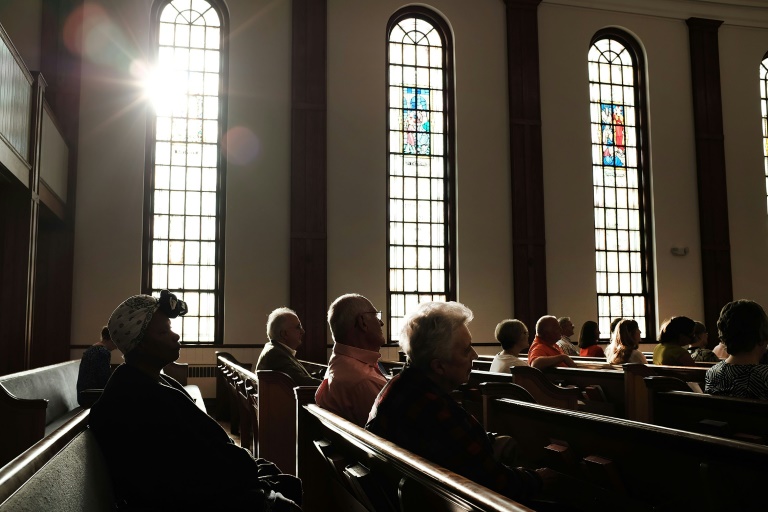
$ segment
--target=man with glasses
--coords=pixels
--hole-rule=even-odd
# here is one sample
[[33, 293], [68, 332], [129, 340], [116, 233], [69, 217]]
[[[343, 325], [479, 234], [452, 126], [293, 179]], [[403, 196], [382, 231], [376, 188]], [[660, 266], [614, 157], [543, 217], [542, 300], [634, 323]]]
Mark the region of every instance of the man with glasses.
[[366, 297], [358, 294], [346, 294], [336, 299], [331, 305], [328, 311], [328, 321], [334, 341], [334, 345], [327, 372], [316, 394], [316, 404], [360, 426], [364, 426], [376, 397], [387, 381], [378, 368], [379, 352], [381, 346], [385, 344], [381, 314]]
[[319, 385], [321, 380], [313, 377], [296, 357], [296, 352], [302, 341], [302, 337], [305, 332], [295, 311], [288, 308], [284, 307], [275, 310], [269, 315], [266, 327], [269, 341], [260, 355], [255, 370], [270, 370], [283, 372], [292, 378], [296, 385], [305, 386]]

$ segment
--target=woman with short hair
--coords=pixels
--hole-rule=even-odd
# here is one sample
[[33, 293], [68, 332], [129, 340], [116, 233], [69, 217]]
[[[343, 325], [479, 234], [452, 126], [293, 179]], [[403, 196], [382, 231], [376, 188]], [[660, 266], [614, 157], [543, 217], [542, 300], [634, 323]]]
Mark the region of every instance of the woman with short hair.
[[705, 325], [697, 321], [694, 324], [694, 339], [688, 349], [694, 362], [719, 362], [720, 358], [711, 350], [708, 347], [708, 334]]
[[695, 364], [693, 360], [684, 346], [688, 345], [694, 341], [694, 328], [695, 324], [693, 320], [684, 316], [676, 316], [667, 321], [662, 325], [658, 345], [654, 348], [653, 355], [653, 364], [660, 365], [687, 366], [694, 366]]
[[496, 326], [495, 333], [495, 338], [501, 345], [503, 350], [494, 356], [490, 369], [491, 372], [495, 372], [508, 373], [511, 366], [528, 366], [527, 360], [519, 358], [520, 351], [528, 348], [529, 344], [529, 332], [526, 326], [522, 321], [515, 319], [509, 319], [501, 322]]

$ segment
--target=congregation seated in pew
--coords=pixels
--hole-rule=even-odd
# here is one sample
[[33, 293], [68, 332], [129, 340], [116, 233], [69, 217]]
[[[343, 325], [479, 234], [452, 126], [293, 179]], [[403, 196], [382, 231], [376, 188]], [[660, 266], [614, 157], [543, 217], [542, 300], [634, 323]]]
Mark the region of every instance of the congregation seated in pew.
[[[104, 326], [101, 331], [101, 339], [83, 352], [78, 373], [77, 386], [77, 399], [79, 404], [84, 407], [92, 405], [98, 397], [96, 390], [103, 390], [112, 372], [111, 364], [111, 353], [117, 347], [111, 339], [108, 326]], [[86, 390], [94, 390], [93, 392], [86, 392]]]
[[603, 350], [598, 344], [600, 333], [598, 324], [594, 321], [586, 321], [582, 326], [580, 333], [578, 344], [580, 350], [579, 355], [583, 357], [605, 357], [605, 354]]
[[644, 356], [639, 352], [638, 348], [641, 337], [640, 329], [638, 324], [635, 320], [627, 319], [622, 319], [616, 327], [612, 350], [606, 355], [608, 363], [615, 365], [619, 365], [629, 363], [639, 363], [644, 364], [647, 362]]
[[270, 313], [266, 326], [267, 335], [269, 340], [259, 356], [256, 366], [256, 370], [269, 370], [283, 372], [293, 379], [296, 384], [306, 386], [317, 385], [321, 384], [321, 379], [313, 377], [296, 357], [296, 352], [302, 341], [302, 337], [305, 332], [295, 311], [284, 307], [276, 309]]
[[471, 335], [467, 326], [474, 316], [469, 309], [456, 302], [428, 302], [422, 304], [405, 319], [399, 343], [411, 362], [403, 371], [391, 379], [376, 399], [366, 429], [410, 451], [493, 490], [516, 500], [530, 499], [541, 491], [545, 483], [550, 481], [554, 474], [546, 468], [535, 471], [507, 466], [502, 461], [514, 445], [510, 438], [492, 439], [478, 421], [453, 399], [450, 393], [468, 380], [476, 353], [471, 344]]
[[522, 365], [527, 366], [528, 364], [526, 360], [519, 357], [520, 352], [529, 347], [529, 333], [527, 328], [522, 321], [515, 319], [509, 319], [501, 322], [496, 326], [495, 333], [495, 338], [501, 345], [503, 350], [496, 354], [493, 359], [489, 371], [508, 373], [510, 367]]
[[528, 352], [528, 364], [533, 367], [541, 369], [553, 366], [572, 367], [576, 366], [573, 360], [558, 347], [557, 342], [560, 338], [561, 334], [561, 329], [558, 320], [553, 316], [543, 316], [537, 321], [536, 328], [536, 335]]
[[316, 393], [316, 404], [360, 426], [364, 426], [368, 418], [374, 400], [387, 381], [378, 366], [380, 356], [380, 347], [385, 344], [381, 311], [376, 310], [368, 299], [358, 294], [347, 294], [339, 297], [330, 306], [328, 312], [328, 322], [334, 343], [326, 374]]
[[760, 364], [768, 346], [768, 317], [762, 307], [755, 302], [747, 300], [738, 300], [726, 304], [722, 309], [717, 324], [720, 337], [726, 345], [729, 354], [728, 358], [707, 370], [705, 381], [705, 392], [711, 394], [768, 400], [768, 365]]
[[179, 336], [171, 329], [171, 319], [187, 313], [187, 304], [163, 289], [159, 299], [146, 295], [133, 296], [122, 302], [112, 314], [108, 323], [113, 341], [124, 355], [125, 363], [115, 370], [103, 393], [90, 412], [89, 424], [104, 454], [118, 503], [133, 509], [170, 510], [212, 510], [236, 507], [243, 510], [300, 510], [301, 481], [289, 475], [281, 475], [273, 464], [262, 459], [256, 460], [244, 449], [237, 446], [218, 423], [199, 408], [178, 382], [160, 373], [163, 367], [178, 358], [180, 349]]
[[682, 316], [676, 316], [663, 323], [660, 330], [659, 338], [659, 342], [654, 349], [653, 354], [653, 364], [660, 365], [689, 366], [696, 365], [687, 350], [683, 347], [694, 341], [694, 321], [688, 317]]

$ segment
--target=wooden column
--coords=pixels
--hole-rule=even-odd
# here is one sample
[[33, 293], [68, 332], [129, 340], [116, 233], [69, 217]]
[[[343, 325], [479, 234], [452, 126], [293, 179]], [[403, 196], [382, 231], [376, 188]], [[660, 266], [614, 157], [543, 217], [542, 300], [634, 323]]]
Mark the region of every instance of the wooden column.
[[327, 259], [327, 160], [326, 156], [327, 126], [326, 74], [327, 60], [327, 7], [326, 0], [293, 0], [292, 9], [291, 185], [290, 305], [298, 314], [306, 331], [298, 356], [311, 361], [326, 362]]
[[507, 35], [511, 177], [512, 226], [513, 254], [512, 268], [514, 292], [514, 315], [532, 329], [539, 317], [547, 313], [547, 301], [543, 174], [539, 71], [538, 30], [537, 9], [542, 0], [506, 0], [507, 10]]
[[689, 28], [692, 94], [694, 109], [694, 121], [698, 190], [699, 220], [700, 230], [705, 323], [711, 336], [717, 333], [716, 323], [721, 309], [727, 302], [733, 300], [726, 177], [719, 58], [718, 29], [722, 21], [697, 18], [689, 18], [686, 22]]

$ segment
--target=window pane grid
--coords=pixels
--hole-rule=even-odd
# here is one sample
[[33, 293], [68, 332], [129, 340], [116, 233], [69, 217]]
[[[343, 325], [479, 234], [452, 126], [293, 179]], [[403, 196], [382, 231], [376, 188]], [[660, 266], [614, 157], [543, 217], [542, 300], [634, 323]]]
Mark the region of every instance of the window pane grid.
[[640, 152], [636, 111], [635, 66], [633, 57], [625, 46], [615, 39], [606, 38], [596, 41], [591, 47], [588, 59], [593, 166], [592, 170], [596, 253], [596, 282], [599, 326], [602, 333], [609, 333], [611, 320], [618, 317], [634, 318], [638, 323], [644, 338], [646, 329], [646, 304], [648, 292], [644, 252], [644, 216], [640, 185]]
[[422, 301], [446, 301], [450, 291], [449, 250], [446, 244], [450, 239], [447, 168], [447, 128], [445, 111], [446, 95], [443, 64], [445, 59], [444, 39], [430, 21], [410, 16], [402, 20], [392, 28], [389, 35], [388, 144], [389, 149], [388, 226], [389, 267], [388, 274], [389, 336], [392, 341], [398, 341], [404, 315]]
[[760, 65], [760, 80], [761, 102], [762, 124], [764, 161], [764, 165], [766, 192], [766, 207], [768, 212], [768, 53]]
[[172, 320], [174, 330], [181, 335], [183, 342], [212, 344], [215, 340], [217, 295], [221, 293], [217, 279], [218, 208], [217, 199], [221, 180], [219, 171], [220, 133], [219, 123], [220, 20], [218, 15], [209, 3], [203, 0], [175, 0], [164, 7], [160, 15], [157, 61], [158, 69], [171, 70], [173, 99], [155, 105], [155, 138], [151, 210], [152, 219], [150, 253], [150, 293], [157, 294], [163, 289], [169, 289], [188, 303], [189, 311], [185, 317]]

